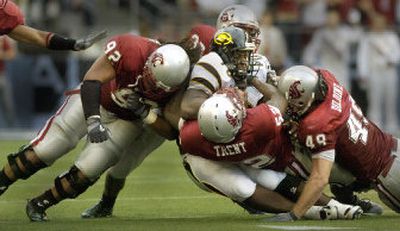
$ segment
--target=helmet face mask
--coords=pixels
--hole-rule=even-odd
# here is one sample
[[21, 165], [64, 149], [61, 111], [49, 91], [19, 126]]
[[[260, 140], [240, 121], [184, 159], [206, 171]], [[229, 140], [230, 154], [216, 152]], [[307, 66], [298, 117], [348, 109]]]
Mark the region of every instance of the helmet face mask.
[[222, 29], [216, 32], [212, 44], [212, 50], [218, 53], [224, 62], [224, 64], [228, 67], [231, 77], [238, 81], [243, 81], [251, 71], [251, 68], [255, 65], [253, 65], [253, 53], [255, 49], [254, 44], [249, 42], [249, 38], [246, 32], [239, 28], [230, 26]]

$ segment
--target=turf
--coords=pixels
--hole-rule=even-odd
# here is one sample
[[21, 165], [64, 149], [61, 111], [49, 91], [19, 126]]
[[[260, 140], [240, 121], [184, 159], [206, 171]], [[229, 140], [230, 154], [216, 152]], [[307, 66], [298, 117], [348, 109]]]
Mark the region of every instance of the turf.
[[[79, 152], [81, 146], [58, 161], [52, 166], [39, 172], [28, 180], [16, 182], [0, 199], [0, 231], [11, 230], [15, 231], [52, 230], [149, 230], [171, 230], [175, 231], [198, 230], [204, 231], [221, 230], [236, 230], [240, 231], [249, 230], [400, 230], [400, 217], [385, 207], [384, 215], [377, 217], [363, 217], [359, 220], [353, 221], [301, 221], [293, 223], [271, 223], [263, 220], [271, 215], [250, 216], [242, 209], [234, 204], [229, 200], [217, 195], [205, 192], [197, 188], [186, 175], [173, 142], [165, 144], [158, 150], [147, 158], [141, 166], [129, 176], [127, 183], [118, 200], [112, 218], [84, 220], [80, 218], [80, 214], [83, 210], [97, 202], [101, 194], [104, 183], [103, 177], [85, 193], [76, 199], [72, 200], [66, 200], [48, 210], [48, 215], [51, 220], [45, 223], [33, 223], [28, 220], [25, 214], [26, 199], [31, 198], [41, 193], [52, 184], [54, 177], [67, 170], [72, 164]], [[0, 141], [1, 152], [0, 161], [1, 166], [5, 162], [7, 153], [14, 152], [24, 141]], [[379, 202], [375, 193], [370, 193], [361, 196], [368, 197]]]

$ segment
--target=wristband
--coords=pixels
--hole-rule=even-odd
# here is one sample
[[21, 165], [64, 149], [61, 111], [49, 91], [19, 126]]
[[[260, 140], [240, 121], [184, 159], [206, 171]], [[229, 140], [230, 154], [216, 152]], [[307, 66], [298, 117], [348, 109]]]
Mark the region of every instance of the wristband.
[[51, 32], [48, 36], [47, 41], [47, 47], [48, 49], [57, 50], [74, 50], [74, 48], [76, 41], [75, 39], [67, 38], [65, 38], [57, 34], [52, 34]]
[[142, 120], [144, 123], [149, 125], [154, 123], [157, 120], [158, 116], [154, 111], [150, 110], [147, 116]]

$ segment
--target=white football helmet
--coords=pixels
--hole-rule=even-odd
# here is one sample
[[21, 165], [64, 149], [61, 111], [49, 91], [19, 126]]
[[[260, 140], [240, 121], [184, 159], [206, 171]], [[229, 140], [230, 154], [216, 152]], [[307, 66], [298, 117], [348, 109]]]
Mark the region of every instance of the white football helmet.
[[256, 16], [251, 9], [244, 5], [231, 5], [222, 10], [217, 19], [216, 27], [218, 30], [230, 26], [234, 26], [239, 27], [246, 30], [246, 31], [252, 39], [252, 40], [256, 41], [260, 33], [260, 29], [258, 21]]
[[160, 47], [153, 52], [148, 58], [145, 65], [143, 72], [143, 80], [145, 83], [147, 90], [151, 90], [151, 88], [164, 90], [166, 92], [170, 92], [176, 90], [186, 79], [188, 75], [190, 67], [190, 63], [189, 58], [187, 54], [183, 48], [177, 45], [173, 44], [168, 44]]
[[215, 143], [228, 143], [234, 140], [236, 135], [242, 126], [243, 120], [246, 115], [246, 110], [242, 101], [236, 97], [232, 97], [225, 93], [215, 93], [215, 94], [203, 102], [199, 110], [198, 115], [198, 121], [201, 133], [208, 140]]
[[306, 66], [301, 65], [297, 65], [290, 68], [284, 71], [281, 75], [278, 81], [278, 87], [279, 91], [283, 93], [288, 101], [289, 105], [293, 111], [299, 115], [304, 114], [310, 107], [314, 101], [316, 97], [316, 93], [318, 89], [319, 79], [317, 72], [310, 68]]

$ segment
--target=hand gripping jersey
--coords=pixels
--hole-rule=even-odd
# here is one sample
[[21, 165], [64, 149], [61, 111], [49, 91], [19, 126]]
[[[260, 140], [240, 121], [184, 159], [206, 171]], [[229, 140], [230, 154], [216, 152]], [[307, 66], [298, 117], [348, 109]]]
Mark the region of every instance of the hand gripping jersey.
[[9, 0], [0, 0], [0, 35], [2, 35], [10, 33], [13, 29], [19, 25], [25, 24], [24, 23], [24, 17], [21, 11], [17, 5], [11, 1]]
[[[236, 86], [235, 82], [233, 78], [229, 76], [229, 72], [227, 66], [223, 62], [220, 56], [215, 52], [210, 52], [210, 53], [202, 57], [195, 65], [191, 74], [191, 78], [188, 89], [195, 89], [200, 90], [204, 92], [208, 95], [211, 95], [221, 88], [230, 87]], [[255, 65], [256, 67], [254, 71], [256, 78], [263, 82], [266, 82], [267, 74], [270, 70], [270, 65], [268, 59], [264, 56], [258, 54], [254, 54]], [[263, 97], [261, 93], [257, 91], [254, 87], [250, 86], [245, 90], [248, 94], [248, 100], [253, 107], [257, 105], [260, 99]]]
[[331, 73], [325, 70], [317, 70], [325, 80], [328, 88], [324, 101], [299, 121], [298, 138], [300, 143], [309, 148], [312, 154], [316, 154], [330, 150], [335, 150], [335, 161], [345, 168], [361, 181], [369, 182], [374, 180], [392, 161], [390, 154], [392, 148], [394, 144], [392, 136], [381, 131], [375, 124], [364, 117], [361, 111], [347, 91], [342, 87]]
[[132, 120], [136, 119], [129, 110], [125, 108], [126, 102], [126, 97], [134, 92], [147, 99], [159, 103], [164, 101], [167, 97], [164, 95], [159, 95], [159, 98], [149, 97], [147, 96], [144, 88], [139, 80], [142, 76], [143, 69], [147, 59], [153, 51], [157, 49], [160, 45], [157, 41], [142, 37], [129, 34], [122, 35], [116, 36], [109, 40], [105, 48], [105, 53], [108, 59], [114, 67], [117, 76], [109, 82], [102, 85], [101, 92], [101, 105], [109, 111], [116, 114], [119, 118], [127, 120]]
[[217, 161], [224, 161], [236, 163], [240, 163], [257, 168], [266, 168], [281, 171], [292, 161], [292, 148], [288, 139], [281, 130], [282, 116], [277, 108], [263, 104], [247, 110], [247, 114], [242, 127], [236, 137], [232, 142], [225, 144], [219, 144], [208, 141], [202, 136], [197, 121], [193, 120], [185, 123], [180, 132], [180, 142], [182, 150], [186, 153], [203, 157], [204, 158]]

